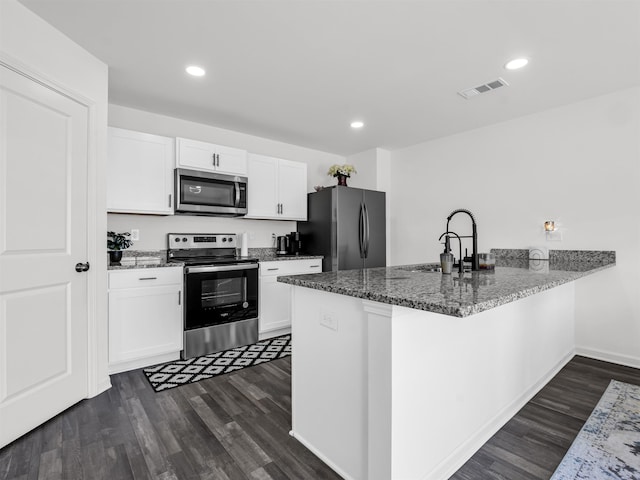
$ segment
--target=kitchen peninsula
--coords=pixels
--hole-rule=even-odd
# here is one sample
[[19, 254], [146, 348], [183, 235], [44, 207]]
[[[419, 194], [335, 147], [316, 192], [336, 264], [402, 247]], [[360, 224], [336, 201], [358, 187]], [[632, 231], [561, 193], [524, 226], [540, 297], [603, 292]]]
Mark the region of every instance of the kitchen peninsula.
[[615, 252], [553, 251], [549, 261], [528, 261], [526, 250], [497, 250], [496, 270], [447, 275], [432, 271], [431, 264], [342, 271], [278, 278], [282, 282], [293, 285], [292, 435], [346, 479], [361, 480], [447, 479], [542, 387], [574, 354], [574, 280], [615, 265]]

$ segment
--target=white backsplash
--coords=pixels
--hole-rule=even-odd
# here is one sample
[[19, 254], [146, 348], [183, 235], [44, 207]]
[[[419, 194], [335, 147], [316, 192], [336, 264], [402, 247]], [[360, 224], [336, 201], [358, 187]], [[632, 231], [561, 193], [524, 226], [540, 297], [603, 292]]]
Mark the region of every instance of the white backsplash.
[[291, 221], [251, 220], [238, 218], [214, 217], [185, 215], [163, 216], [123, 214], [108, 214], [108, 230], [120, 233], [129, 232], [133, 229], [139, 229], [140, 240], [135, 242], [130, 249], [137, 250], [152, 250], [167, 249], [167, 233], [235, 233], [240, 236], [243, 232], [247, 232], [249, 240], [249, 248], [270, 248], [275, 246], [272, 239], [272, 234], [279, 235], [285, 235], [297, 229], [297, 222]]

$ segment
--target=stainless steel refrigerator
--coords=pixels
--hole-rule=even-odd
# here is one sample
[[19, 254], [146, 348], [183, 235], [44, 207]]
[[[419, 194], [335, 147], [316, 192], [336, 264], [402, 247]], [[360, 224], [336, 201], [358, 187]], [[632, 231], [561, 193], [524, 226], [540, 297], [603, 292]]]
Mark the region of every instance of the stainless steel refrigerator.
[[386, 267], [386, 230], [385, 193], [376, 191], [340, 186], [334, 186], [308, 195], [308, 222], [298, 222], [298, 230], [301, 234], [303, 249], [308, 254], [323, 255], [323, 271], [331, 271], [363, 268]]

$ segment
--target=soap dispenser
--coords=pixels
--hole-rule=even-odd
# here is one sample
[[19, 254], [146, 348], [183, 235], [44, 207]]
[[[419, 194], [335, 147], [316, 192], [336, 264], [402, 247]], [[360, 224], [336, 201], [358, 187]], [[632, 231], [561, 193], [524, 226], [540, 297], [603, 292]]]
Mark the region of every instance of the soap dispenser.
[[440, 254], [441, 269], [443, 274], [451, 274], [453, 269], [454, 261], [454, 257], [451, 253], [450, 243], [450, 239], [449, 235], [445, 235], [444, 252]]

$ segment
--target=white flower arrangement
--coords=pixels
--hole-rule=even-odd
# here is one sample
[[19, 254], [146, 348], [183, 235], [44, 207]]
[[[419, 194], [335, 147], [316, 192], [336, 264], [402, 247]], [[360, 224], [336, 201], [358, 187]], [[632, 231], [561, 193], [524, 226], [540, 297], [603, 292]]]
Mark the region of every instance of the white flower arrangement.
[[342, 175], [348, 177], [352, 174], [358, 173], [353, 165], [347, 164], [342, 165], [334, 164], [328, 169], [327, 175], [335, 177]]

